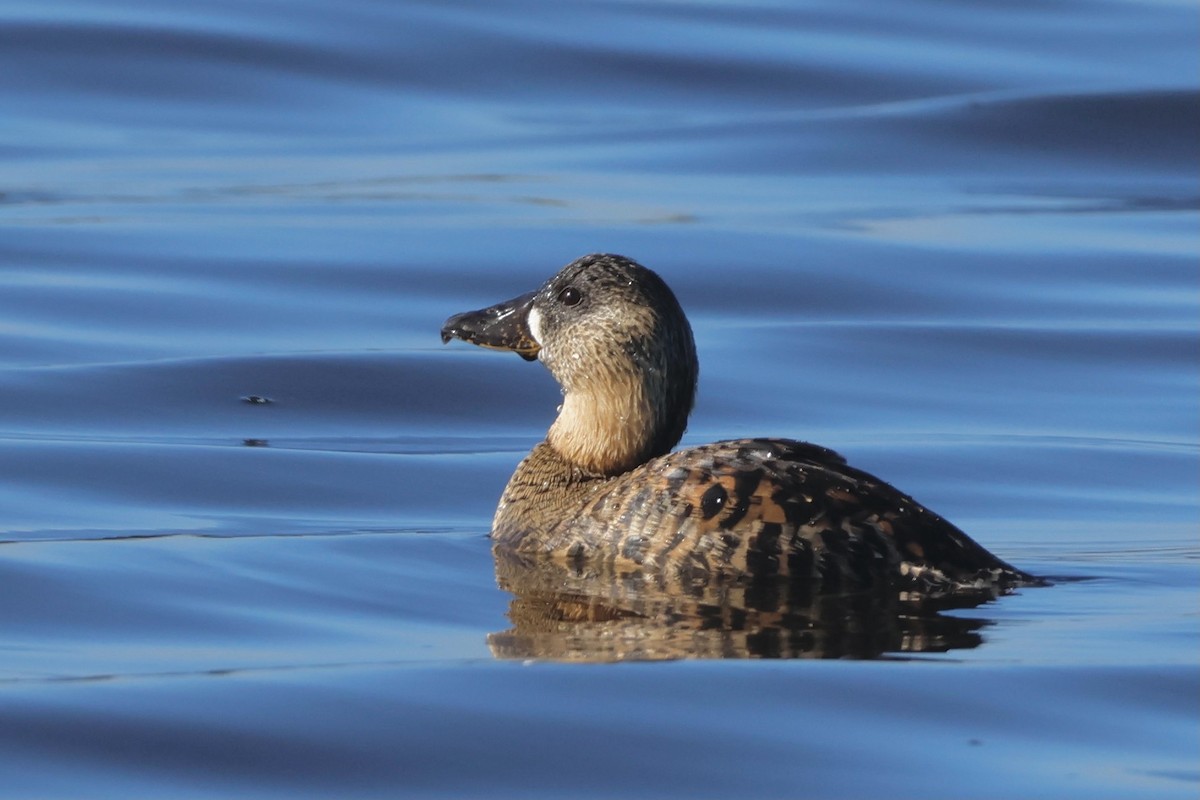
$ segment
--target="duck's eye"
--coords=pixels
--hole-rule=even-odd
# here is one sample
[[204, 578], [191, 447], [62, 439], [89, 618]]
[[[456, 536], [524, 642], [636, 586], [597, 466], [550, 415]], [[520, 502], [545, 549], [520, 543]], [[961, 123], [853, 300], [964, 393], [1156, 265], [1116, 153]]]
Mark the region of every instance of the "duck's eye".
[[576, 306], [582, 299], [582, 293], [573, 287], [567, 287], [561, 291], [558, 297], [560, 302], [567, 306]]

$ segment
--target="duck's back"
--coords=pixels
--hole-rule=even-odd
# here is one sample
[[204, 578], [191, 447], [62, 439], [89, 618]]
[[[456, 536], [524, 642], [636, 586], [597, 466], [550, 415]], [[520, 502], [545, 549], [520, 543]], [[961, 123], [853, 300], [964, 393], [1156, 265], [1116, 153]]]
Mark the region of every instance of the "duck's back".
[[821, 592], [851, 591], [888, 584], [929, 590], [1002, 589], [1036, 580], [998, 559], [956, 527], [880, 479], [848, 466], [840, 455], [815, 445], [782, 439], [747, 439], [719, 442], [666, 454], [622, 475], [599, 482], [585, 490], [575, 509], [518, 536], [506, 536], [519, 550], [547, 552], [579, 562], [601, 562], [616, 568], [635, 567], [709, 578], [715, 576], [779, 578], [808, 583]]

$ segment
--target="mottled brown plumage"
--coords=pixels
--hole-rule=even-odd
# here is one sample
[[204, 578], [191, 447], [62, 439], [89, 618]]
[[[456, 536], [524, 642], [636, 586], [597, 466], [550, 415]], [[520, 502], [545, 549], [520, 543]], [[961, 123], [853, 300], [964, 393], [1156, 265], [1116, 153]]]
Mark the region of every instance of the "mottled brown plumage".
[[442, 328], [443, 341], [455, 338], [540, 359], [560, 383], [565, 400], [547, 438], [522, 461], [503, 492], [491, 530], [497, 550], [546, 557], [572, 564], [592, 564], [621, 573], [633, 570], [660, 574], [683, 585], [719, 578], [740, 581], [783, 580], [829, 594], [890, 585], [923, 592], [996, 591], [1039, 581], [998, 559], [954, 526], [879, 479], [847, 465], [840, 455], [816, 445], [784, 439], [742, 439], [669, 452], [682, 435], [693, 401], [698, 371], [690, 327], [672, 292], [655, 273], [619, 255], [590, 255], [570, 264], [535, 292], [481, 311], [455, 315]]

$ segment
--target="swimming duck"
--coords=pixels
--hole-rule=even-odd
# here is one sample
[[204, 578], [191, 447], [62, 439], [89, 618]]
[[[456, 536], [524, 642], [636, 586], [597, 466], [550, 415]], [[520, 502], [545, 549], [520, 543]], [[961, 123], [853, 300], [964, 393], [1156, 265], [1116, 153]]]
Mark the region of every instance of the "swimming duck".
[[693, 581], [782, 579], [828, 593], [892, 586], [911, 592], [1001, 591], [1041, 582], [992, 555], [958, 528], [882, 480], [848, 465], [843, 457], [825, 447], [788, 439], [763, 438], [731, 440], [671, 451], [683, 435], [696, 392], [698, 364], [691, 328], [674, 294], [656, 273], [623, 256], [595, 253], [572, 262], [534, 291], [500, 304], [450, 317], [440, 331], [444, 344], [455, 338], [484, 347], [513, 351], [526, 360], [541, 360], [561, 386], [564, 400], [546, 438], [522, 460], [503, 491], [490, 531], [496, 550], [580, 565], [665, 573]]

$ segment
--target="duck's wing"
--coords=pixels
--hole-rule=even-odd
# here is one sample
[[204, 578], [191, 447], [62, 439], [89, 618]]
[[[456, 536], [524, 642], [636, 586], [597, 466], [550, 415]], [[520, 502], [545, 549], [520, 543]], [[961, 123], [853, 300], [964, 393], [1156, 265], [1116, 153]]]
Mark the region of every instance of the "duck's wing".
[[819, 592], [853, 591], [890, 582], [925, 591], [997, 590], [1038, 581], [994, 556], [953, 525], [882, 480], [847, 465], [838, 453], [812, 444], [781, 439], [746, 439], [713, 443], [664, 455], [605, 485], [586, 504], [580, 516], [569, 524], [567, 557], [660, 568], [672, 566], [685, 575], [708, 576], [716, 574], [763, 579], [781, 577], [811, 585]]

